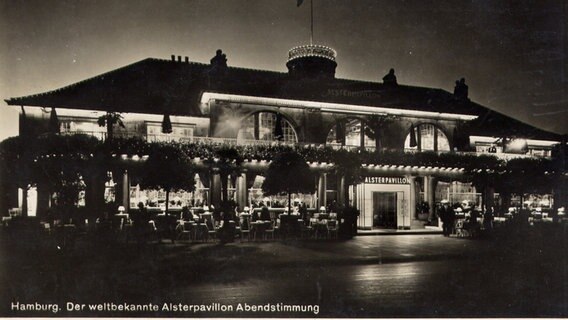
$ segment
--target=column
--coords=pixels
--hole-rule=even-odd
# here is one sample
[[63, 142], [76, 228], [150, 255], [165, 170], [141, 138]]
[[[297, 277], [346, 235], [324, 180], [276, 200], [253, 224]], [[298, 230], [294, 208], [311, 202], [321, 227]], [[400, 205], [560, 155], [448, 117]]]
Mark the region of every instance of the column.
[[254, 138], [255, 140], [259, 140], [260, 139], [259, 124], [259, 113], [255, 113], [253, 117], [254, 117]]
[[318, 181], [318, 211], [320, 206], [326, 206], [326, 191], [327, 187], [326, 182], [326, 178], [327, 174], [322, 172], [319, 176]]
[[428, 204], [430, 209], [428, 218], [431, 222], [434, 216], [435, 204], [435, 193], [437, 182], [435, 178], [431, 176], [425, 176], [424, 179], [424, 185], [425, 189], [424, 192], [425, 196], [425, 200]]
[[125, 170], [122, 176], [122, 200], [121, 198], [122, 205], [125, 209], [125, 212], [128, 212], [130, 208], [130, 181], [129, 177], [128, 172], [129, 171]]
[[360, 135], [360, 149], [363, 150], [365, 149], [365, 135], [364, 131], [365, 127], [365, 123], [362, 121], [361, 120]]
[[211, 172], [210, 191], [210, 203], [208, 204], [211, 204], [215, 206], [215, 208], [220, 208], [221, 198], [221, 179], [220, 175], [219, 170], [218, 168], [213, 168]]
[[20, 200], [19, 207], [21, 211], [21, 215], [24, 217], [27, 217], [28, 215], [28, 188], [26, 185], [24, 188], [20, 188], [19, 191], [20, 196], [19, 197]]
[[341, 207], [346, 206], [348, 203], [348, 197], [346, 193], [347, 186], [346, 185], [346, 179], [344, 175], [340, 175], [342, 176], [338, 176], [337, 188], [338, 198], [338, 206]]
[[41, 183], [37, 183], [37, 199], [36, 216], [41, 220], [44, 218], [46, 213], [50, 206], [50, 193], [48, 189], [45, 184]]
[[416, 130], [417, 146], [417, 150], [420, 151], [422, 150], [421, 139], [421, 128], [419, 124], [415, 129]]
[[416, 208], [417, 198], [418, 196], [416, 192], [416, 177], [414, 176], [407, 176], [410, 186], [410, 191], [408, 203], [408, 213], [411, 221], [416, 219], [417, 217], [416, 212]]
[[247, 171], [243, 170], [237, 178], [236, 183], [236, 200], [238, 205], [241, 210], [246, 206], [248, 205], [248, 200], [247, 179]]

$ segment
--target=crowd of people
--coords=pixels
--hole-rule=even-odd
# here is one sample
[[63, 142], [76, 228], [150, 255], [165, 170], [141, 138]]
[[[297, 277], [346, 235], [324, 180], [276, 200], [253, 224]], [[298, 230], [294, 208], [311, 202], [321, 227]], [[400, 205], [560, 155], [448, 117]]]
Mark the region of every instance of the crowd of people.
[[512, 224], [520, 226], [528, 226], [547, 221], [561, 223], [568, 222], [564, 207], [558, 208], [556, 214], [550, 214], [546, 212], [540, 207], [531, 208], [525, 204], [521, 208], [513, 207], [508, 208], [507, 212], [500, 217], [496, 217], [493, 208], [483, 211], [480, 210], [472, 203], [467, 202], [451, 204], [448, 200], [442, 200], [437, 208], [436, 212], [442, 223], [443, 235], [448, 236], [456, 234], [459, 235], [465, 230], [469, 236], [475, 236], [479, 234], [481, 230], [491, 230], [494, 226], [496, 219], [505, 224]]

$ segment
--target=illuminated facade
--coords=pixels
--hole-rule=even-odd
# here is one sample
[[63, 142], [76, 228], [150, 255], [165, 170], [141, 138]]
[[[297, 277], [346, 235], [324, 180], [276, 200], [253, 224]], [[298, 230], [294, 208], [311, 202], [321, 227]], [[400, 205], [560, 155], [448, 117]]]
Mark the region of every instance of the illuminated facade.
[[[284, 144], [322, 146], [355, 150], [362, 148], [422, 152], [490, 153], [504, 158], [540, 156], [548, 157], [554, 145], [561, 141], [559, 136], [532, 127], [475, 103], [465, 97], [434, 88], [415, 87], [388, 83], [339, 79], [335, 77], [336, 51], [325, 46], [303, 46], [289, 50], [288, 73], [228, 67], [219, 52], [207, 65], [172, 56], [170, 60], [147, 59], [51, 92], [6, 100], [9, 105], [26, 110], [28, 130], [37, 135], [47, 131], [50, 108], [57, 108], [61, 134], [83, 133], [106, 139], [106, 128], [98, 126], [97, 118], [107, 112], [119, 112], [123, 115], [125, 127], [115, 127], [116, 137], [139, 137], [149, 141], [170, 141], [216, 143], [233, 145]], [[458, 182], [461, 174], [460, 168], [439, 168], [363, 165], [364, 181], [349, 188], [349, 194], [344, 194], [341, 187], [342, 179], [333, 173], [332, 164], [310, 163], [311, 168], [317, 175], [317, 188], [313, 194], [293, 196], [314, 209], [334, 203], [338, 205], [353, 204], [361, 210], [359, 225], [362, 229], [381, 228], [423, 228], [428, 216], [420, 211], [420, 203], [427, 203], [431, 209], [442, 199], [453, 201], [469, 200], [479, 203], [481, 197], [470, 184]], [[264, 200], [272, 205], [286, 200], [275, 197], [265, 198], [260, 190], [268, 162], [246, 162], [240, 175], [228, 183], [228, 195], [242, 207]], [[184, 205], [220, 204], [221, 198], [221, 184], [215, 171], [196, 174], [197, 190], [193, 193], [180, 192], [173, 195], [174, 208]], [[126, 183], [122, 205], [133, 208], [139, 200], [158, 206], [165, 196], [159, 191], [146, 191]], [[161, 122], [165, 114], [170, 115], [173, 133], [162, 133]]]

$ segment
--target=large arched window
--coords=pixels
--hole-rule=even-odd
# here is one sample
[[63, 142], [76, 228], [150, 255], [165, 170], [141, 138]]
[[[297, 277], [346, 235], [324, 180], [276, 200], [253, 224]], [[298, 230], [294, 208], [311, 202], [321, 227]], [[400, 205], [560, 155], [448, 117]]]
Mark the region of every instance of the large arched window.
[[[352, 119], [347, 119], [337, 123], [328, 133], [326, 140], [326, 144], [333, 145], [343, 145], [343, 138], [344, 136], [346, 146], [354, 146], [361, 147], [361, 128], [364, 123], [359, 119], [354, 118]], [[375, 140], [364, 134], [364, 145], [371, 148], [375, 146]]]
[[[450, 146], [449, 141], [443, 131], [434, 125], [430, 124], [421, 124], [414, 127], [414, 130], [411, 129], [407, 136], [405, 140], [405, 149], [408, 149], [422, 151], [450, 151]], [[410, 146], [412, 132], [415, 134], [416, 142], [416, 146]]]
[[[277, 123], [277, 114], [272, 112], [261, 112], [251, 115], [242, 122], [241, 130], [240, 128], [237, 135], [237, 140], [242, 141], [251, 140], [274, 141], [278, 140], [275, 136], [275, 131]], [[282, 133], [283, 137], [281, 141], [289, 143], [296, 143], [298, 140], [296, 133], [292, 125], [282, 116], [281, 123]]]

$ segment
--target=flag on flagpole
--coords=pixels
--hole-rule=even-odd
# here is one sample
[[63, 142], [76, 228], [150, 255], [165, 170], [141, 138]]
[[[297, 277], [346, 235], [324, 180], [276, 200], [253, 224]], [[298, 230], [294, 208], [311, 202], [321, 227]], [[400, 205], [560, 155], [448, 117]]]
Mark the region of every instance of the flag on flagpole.
[[303, 2], [303, 0], [297, 0], [297, 7], [299, 7]]

